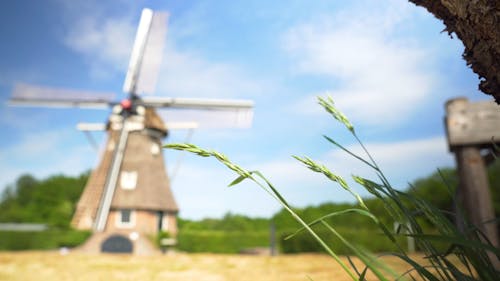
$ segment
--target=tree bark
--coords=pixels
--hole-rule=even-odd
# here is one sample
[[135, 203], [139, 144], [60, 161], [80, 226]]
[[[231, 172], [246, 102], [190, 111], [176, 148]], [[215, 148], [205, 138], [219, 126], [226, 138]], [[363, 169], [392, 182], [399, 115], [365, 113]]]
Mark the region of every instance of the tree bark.
[[479, 89], [486, 94], [493, 96], [497, 104], [500, 104], [500, 0], [408, 0], [417, 5], [425, 8], [437, 18], [443, 21], [446, 27], [444, 31], [447, 31], [449, 35], [455, 34], [463, 43], [465, 47], [463, 57], [468, 65], [480, 77]]

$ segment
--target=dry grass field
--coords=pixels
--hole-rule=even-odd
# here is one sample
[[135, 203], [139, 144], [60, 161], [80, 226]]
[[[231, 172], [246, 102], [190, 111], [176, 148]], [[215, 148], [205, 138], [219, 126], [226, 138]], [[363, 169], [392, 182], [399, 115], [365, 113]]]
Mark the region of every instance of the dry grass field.
[[[325, 280], [349, 280], [349, 278], [329, 256], [313, 254], [283, 255], [274, 257], [264, 256], [252, 256], [205, 254], [187, 254], [181, 253], [153, 256], [103, 255], [93, 255], [78, 253], [70, 253], [66, 255], [61, 255], [57, 252], [0, 252], [0, 280], [210, 280], [260, 280], [310, 280], [308, 277], [316, 281]], [[387, 263], [399, 272], [403, 272], [406, 267], [403, 263], [394, 258], [386, 258]]]

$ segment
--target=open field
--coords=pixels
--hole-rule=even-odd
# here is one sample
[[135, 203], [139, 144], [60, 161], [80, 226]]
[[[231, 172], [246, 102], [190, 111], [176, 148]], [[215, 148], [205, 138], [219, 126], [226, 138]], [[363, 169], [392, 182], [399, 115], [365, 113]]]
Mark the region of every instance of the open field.
[[[0, 280], [169, 280], [303, 280], [309, 280], [308, 276], [316, 281], [325, 280], [349, 280], [347, 276], [333, 260], [327, 256], [315, 254], [283, 255], [274, 257], [207, 254], [188, 254], [180, 253], [164, 255], [150, 256], [104, 255], [91, 255], [79, 253], [71, 253], [63, 256], [56, 252], [0, 252]], [[406, 267], [403, 263], [393, 258], [386, 258], [387, 262], [399, 272], [403, 272]]]

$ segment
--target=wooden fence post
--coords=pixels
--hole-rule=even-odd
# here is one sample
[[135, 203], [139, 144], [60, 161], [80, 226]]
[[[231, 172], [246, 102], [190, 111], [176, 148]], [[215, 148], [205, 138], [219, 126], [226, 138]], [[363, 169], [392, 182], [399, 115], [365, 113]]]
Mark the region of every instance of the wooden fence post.
[[450, 151], [455, 153], [460, 183], [458, 191], [461, 202], [465, 209], [465, 215], [471, 223], [472, 223], [482, 231], [495, 247], [499, 246], [497, 225], [495, 222], [485, 223], [486, 222], [495, 219], [487, 175], [485, 163], [479, 149], [491, 147], [494, 142], [498, 143], [500, 140], [500, 107], [492, 102], [482, 102], [470, 103], [464, 98], [452, 99], [446, 103], [446, 130], [448, 143]]
[[496, 223], [484, 223], [495, 219], [495, 216], [492, 204], [491, 196], [485, 164], [478, 148], [473, 146], [464, 146], [455, 149], [455, 152], [460, 182], [459, 189], [463, 203], [468, 220], [477, 227], [485, 234], [493, 245], [498, 246], [498, 237]]

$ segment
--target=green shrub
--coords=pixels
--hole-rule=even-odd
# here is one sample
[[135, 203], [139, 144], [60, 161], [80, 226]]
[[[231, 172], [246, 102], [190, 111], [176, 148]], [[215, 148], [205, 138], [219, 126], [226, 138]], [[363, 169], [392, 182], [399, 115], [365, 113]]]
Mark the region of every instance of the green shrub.
[[166, 231], [159, 231], [158, 234], [153, 237], [152, 238], [152, 242], [159, 248], [163, 247], [162, 246], [161, 243], [162, 239], [170, 238], [172, 237], [170, 233]]
[[181, 231], [178, 233], [177, 240], [178, 244], [177, 249], [181, 251], [192, 252], [232, 253], [238, 253], [242, 250], [247, 248], [262, 247], [267, 247], [269, 244], [269, 232], [260, 232], [244, 231], [246, 232], [234, 231], [227, 232], [223, 231]]
[[[381, 232], [376, 229], [364, 227], [353, 229], [355, 228], [338, 227], [337, 230], [343, 237], [347, 237], [352, 243], [364, 246], [366, 250], [377, 253], [397, 251], [397, 248], [392, 241]], [[303, 232], [294, 235], [288, 239], [285, 238], [295, 233], [295, 229], [291, 231], [283, 232], [280, 236], [280, 248], [283, 253], [319, 252], [325, 252], [325, 250], [309, 233]], [[325, 241], [335, 253], [343, 255], [350, 255], [354, 254], [352, 250], [344, 244], [329, 230], [320, 228], [314, 228], [316, 233], [325, 240]], [[398, 243], [401, 245], [406, 245], [406, 239], [402, 237], [397, 237]]]
[[0, 250], [16, 251], [17, 250], [39, 250], [56, 249], [62, 247], [74, 247], [83, 243], [89, 236], [90, 232], [86, 231], [66, 230], [47, 230], [49, 231], [35, 232], [0, 231]]

